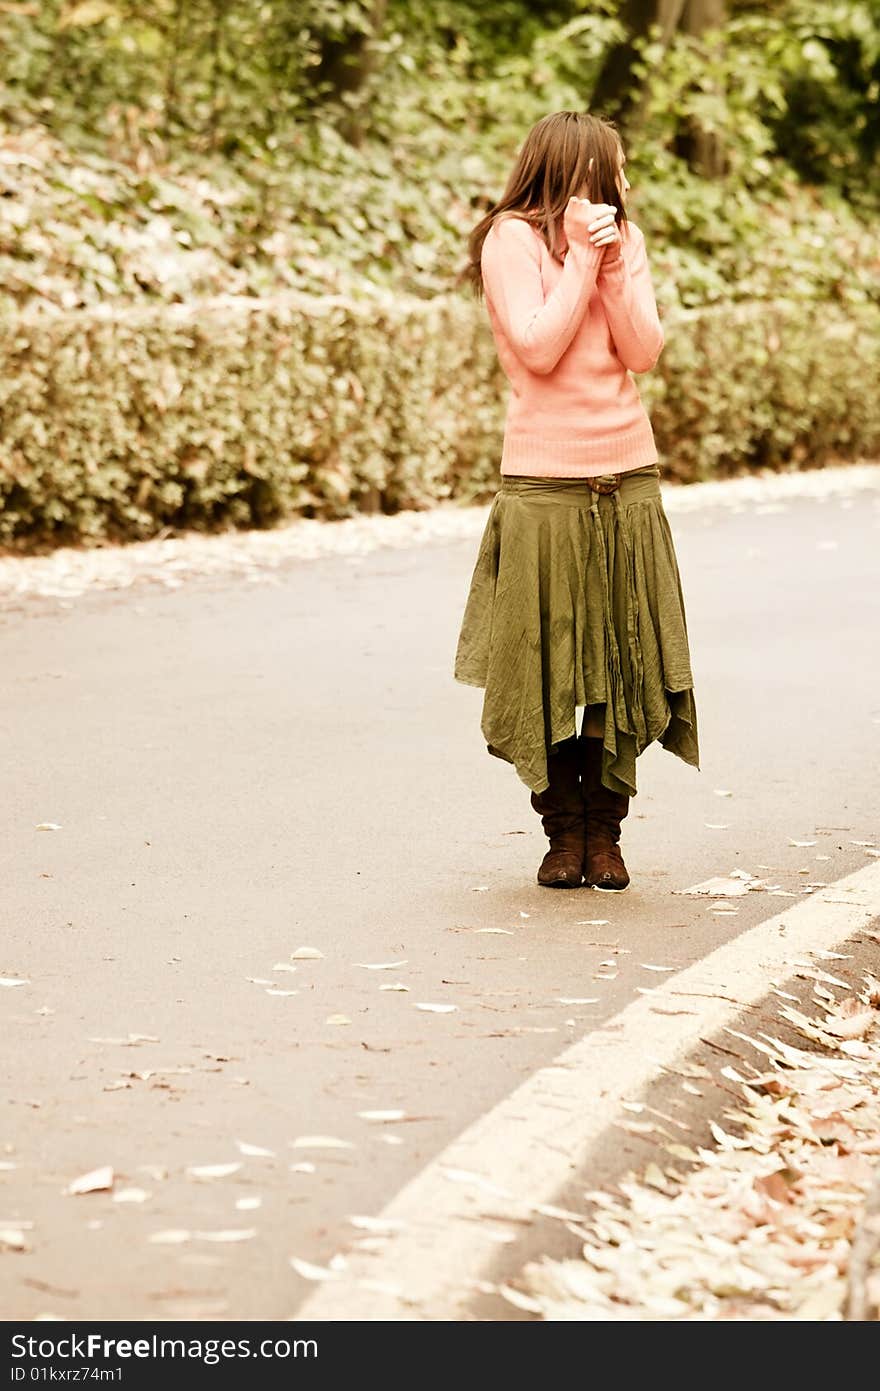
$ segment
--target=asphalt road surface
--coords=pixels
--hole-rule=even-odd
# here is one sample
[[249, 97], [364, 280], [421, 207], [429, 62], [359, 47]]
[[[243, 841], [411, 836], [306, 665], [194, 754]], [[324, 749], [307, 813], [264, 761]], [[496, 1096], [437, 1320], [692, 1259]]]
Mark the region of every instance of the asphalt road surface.
[[[621, 837], [632, 884], [624, 894], [540, 889], [534, 877], [545, 843], [525, 785], [486, 750], [478, 727], [482, 692], [453, 682], [453, 654], [477, 539], [291, 562], [260, 583], [212, 574], [168, 591], [155, 585], [84, 595], [65, 608], [38, 597], [0, 613], [2, 766], [2, 977], [28, 983], [0, 988], [6, 1100], [0, 1137], [0, 1227], [24, 1231], [27, 1249], [0, 1252], [0, 1304], [6, 1318], [289, 1318], [314, 1287], [289, 1261], [322, 1263], [368, 1229], [349, 1220], [372, 1215], [461, 1130], [574, 1040], [633, 1000], [647, 961], [683, 968], [794, 899], [749, 892], [732, 912], [676, 891], [739, 867], [795, 894], [858, 869], [877, 833], [880, 676], [877, 597], [880, 491], [733, 509], [716, 502], [670, 517], [684, 585], [700, 726], [701, 770], [692, 769], [655, 744], [639, 759], [639, 788]], [[113, 1190], [67, 1194], [70, 1182], [112, 1165]], [[600, 965], [625, 946], [612, 979]], [[302, 946], [323, 955], [291, 961]]]

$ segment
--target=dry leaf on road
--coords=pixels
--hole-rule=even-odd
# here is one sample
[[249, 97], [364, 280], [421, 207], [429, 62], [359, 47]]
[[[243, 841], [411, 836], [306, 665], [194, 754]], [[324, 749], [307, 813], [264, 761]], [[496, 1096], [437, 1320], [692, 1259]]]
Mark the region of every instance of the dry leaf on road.
[[108, 1190], [112, 1188], [114, 1180], [114, 1171], [112, 1166], [104, 1166], [88, 1172], [73, 1180], [64, 1191], [69, 1195], [76, 1195]]
[[187, 1167], [185, 1172], [191, 1177], [201, 1180], [211, 1180], [226, 1177], [240, 1170], [242, 1166], [240, 1162], [221, 1163], [206, 1165], [192, 1165]]
[[303, 1135], [290, 1142], [291, 1146], [295, 1148], [355, 1148], [353, 1142], [328, 1135]]

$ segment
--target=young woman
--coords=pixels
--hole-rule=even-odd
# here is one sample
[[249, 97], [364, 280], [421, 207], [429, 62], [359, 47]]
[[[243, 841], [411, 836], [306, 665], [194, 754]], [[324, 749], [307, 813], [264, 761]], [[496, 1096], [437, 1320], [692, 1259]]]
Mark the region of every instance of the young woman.
[[[500, 363], [510, 384], [498, 489], [494, 498], [473, 569], [456, 652], [454, 678], [485, 689], [481, 727], [489, 753], [511, 763], [528, 788], [550, 844], [536, 876], [541, 885], [623, 890], [630, 881], [619, 847], [622, 821], [636, 792], [636, 758], [654, 740], [699, 770], [698, 734], [684, 602], [672, 536], [661, 498], [658, 455], [649, 418], [631, 374], [652, 369], [664, 345], [642, 230], [625, 216], [625, 155], [614, 123], [585, 113], [563, 111], [543, 117], [528, 133], [500, 199], [470, 234], [467, 275], [478, 298], [483, 292]], [[577, 735], [577, 709], [583, 709], [582, 731]]]

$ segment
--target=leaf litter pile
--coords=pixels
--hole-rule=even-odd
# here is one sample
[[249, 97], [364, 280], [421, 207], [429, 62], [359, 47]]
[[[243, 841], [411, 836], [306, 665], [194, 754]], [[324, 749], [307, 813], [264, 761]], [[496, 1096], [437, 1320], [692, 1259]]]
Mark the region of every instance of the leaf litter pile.
[[[741, 1061], [720, 1071], [737, 1103], [725, 1113], [734, 1134], [712, 1121], [713, 1149], [667, 1143], [668, 1157], [694, 1165], [688, 1172], [656, 1160], [614, 1187], [585, 1193], [593, 1215], [565, 1225], [583, 1242], [581, 1259], [530, 1261], [516, 1282], [498, 1288], [509, 1303], [550, 1320], [880, 1320], [880, 981], [868, 974], [851, 987], [839, 978], [811, 967], [816, 1014], [795, 1007], [783, 991], [779, 1016], [801, 1041], [798, 1047], [767, 1033], [727, 1032], [756, 1051], [760, 1067]], [[692, 1078], [711, 1079], [706, 1068], [683, 1067], [688, 1091], [698, 1092]]]

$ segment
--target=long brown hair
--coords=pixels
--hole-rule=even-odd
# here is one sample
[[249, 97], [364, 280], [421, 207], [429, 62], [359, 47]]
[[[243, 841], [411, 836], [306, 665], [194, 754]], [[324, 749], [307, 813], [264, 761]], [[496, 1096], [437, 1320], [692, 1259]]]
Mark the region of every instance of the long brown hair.
[[616, 221], [622, 230], [627, 219], [617, 182], [622, 143], [613, 120], [583, 112], [565, 110], [544, 116], [528, 131], [500, 200], [493, 204], [469, 235], [467, 244], [468, 258], [456, 281], [468, 283], [478, 299], [484, 294], [480, 264], [483, 242], [495, 219], [504, 212], [513, 212], [527, 219], [540, 232], [552, 256], [561, 262], [563, 234], [562, 218], [570, 197], [586, 187], [590, 201], [616, 206]]

